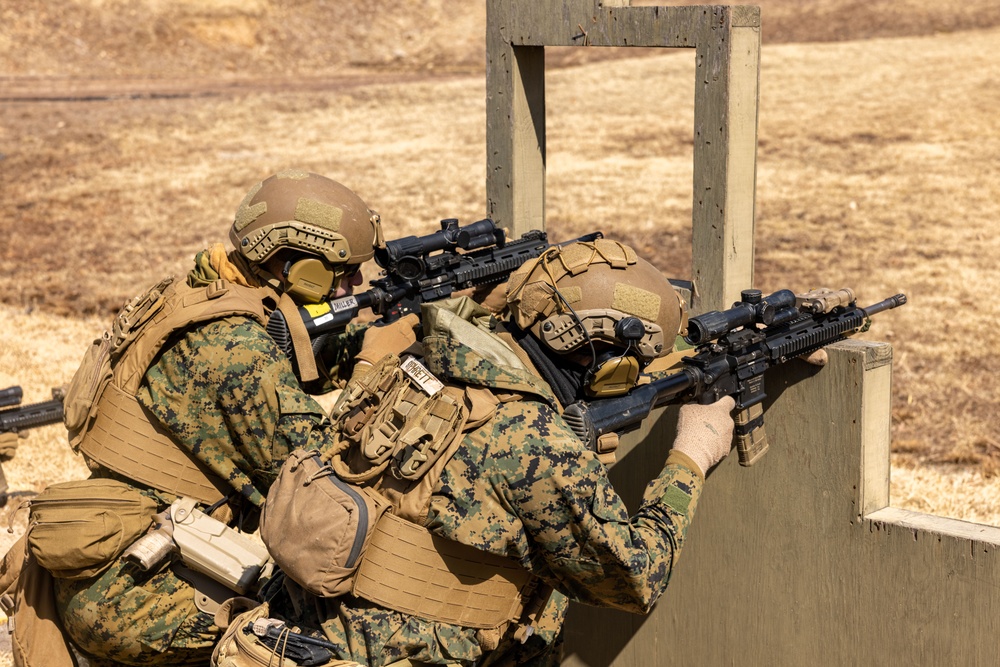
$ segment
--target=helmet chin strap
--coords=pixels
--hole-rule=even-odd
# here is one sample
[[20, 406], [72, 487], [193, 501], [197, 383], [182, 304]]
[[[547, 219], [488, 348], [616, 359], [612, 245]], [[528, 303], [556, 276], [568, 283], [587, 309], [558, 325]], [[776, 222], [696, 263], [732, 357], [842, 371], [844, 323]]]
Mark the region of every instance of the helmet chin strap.
[[586, 371], [583, 366], [571, 362], [567, 363], [565, 356], [553, 352], [529, 331], [521, 329], [514, 323], [509, 323], [508, 329], [516, 341], [527, 354], [543, 379], [548, 383], [560, 405], [565, 407], [583, 398], [583, 379]]

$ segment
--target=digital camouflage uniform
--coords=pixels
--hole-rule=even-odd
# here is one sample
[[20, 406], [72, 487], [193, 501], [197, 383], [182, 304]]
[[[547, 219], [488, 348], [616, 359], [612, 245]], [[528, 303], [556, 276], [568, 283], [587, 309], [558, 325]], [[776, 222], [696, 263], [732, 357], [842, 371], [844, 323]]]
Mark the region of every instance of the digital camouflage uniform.
[[[317, 447], [329, 425], [319, 404], [300, 389], [290, 362], [257, 321], [234, 315], [187, 329], [146, 371], [137, 399], [182, 446], [223, 480], [236, 497], [235, 505], [251, 515], [260, 506], [284, 459], [295, 447]], [[76, 581], [55, 579], [57, 604], [66, 630], [82, 651], [111, 660], [92, 660], [92, 665], [208, 665], [212, 648], [220, 634], [211, 615], [196, 610], [191, 586], [178, 577], [169, 563], [148, 574], [120, 559], [95, 578]], [[360, 347], [361, 329], [353, 327], [336, 342], [344, 361]], [[164, 510], [174, 499], [172, 495], [141, 487], [142, 492], [155, 498]], [[94, 476], [122, 477], [92, 462]]]
[[407, 657], [416, 663], [466, 665], [557, 665], [560, 660], [560, 628], [570, 598], [589, 604], [639, 613], [647, 612], [667, 585], [704, 482], [687, 456], [674, 454], [646, 490], [641, 508], [632, 517], [609, 481], [606, 468], [570, 430], [548, 385], [534, 373], [498, 366], [454, 337], [424, 336], [424, 364], [442, 381], [468, 384], [522, 395], [524, 399], [500, 404], [493, 419], [478, 429], [486, 438], [467, 437], [447, 465], [434, 490], [425, 526], [440, 536], [515, 560], [555, 590], [538, 631], [523, 644], [508, 634], [495, 651], [484, 651], [474, 629], [427, 621], [381, 608], [357, 597], [295, 599], [296, 613], [319, 614], [325, 636], [344, 650], [337, 656], [380, 667]]

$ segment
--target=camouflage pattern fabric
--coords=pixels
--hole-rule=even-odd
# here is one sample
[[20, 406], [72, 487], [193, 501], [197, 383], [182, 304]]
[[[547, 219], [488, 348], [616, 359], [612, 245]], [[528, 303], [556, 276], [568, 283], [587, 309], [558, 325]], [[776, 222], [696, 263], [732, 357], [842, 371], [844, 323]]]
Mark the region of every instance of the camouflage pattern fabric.
[[[289, 361], [258, 322], [242, 317], [229, 317], [191, 328], [165, 351], [147, 372], [137, 398], [176, 440], [230, 485], [238, 504], [251, 511], [260, 506], [285, 457], [295, 448], [320, 446], [330, 425], [318, 403], [300, 390]], [[149, 576], [120, 561], [98, 576], [80, 581], [55, 580], [57, 600], [65, 630], [86, 654], [130, 665], [208, 665], [212, 648], [221, 634], [210, 615], [198, 611], [194, 605], [193, 588], [166, 567]], [[340, 337], [340, 342], [357, 352], [362, 335], [353, 330]], [[159, 501], [161, 511], [175, 499], [168, 494], [141, 489]], [[94, 475], [120, 477], [99, 467]]]
[[56, 579], [56, 600], [65, 628], [78, 648], [86, 655], [99, 656], [109, 661], [94, 664], [197, 666], [208, 665], [212, 649], [221, 632], [215, 625], [213, 616], [197, 611], [191, 587], [165, 566], [153, 575], [120, 561], [94, 579], [75, 581]]
[[457, 340], [444, 337], [424, 337], [425, 364], [439, 379], [520, 394], [524, 399], [501, 404], [493, 420], [481, 427], [487, 438], [467, 438], [445, 468], [432, 496], [426, 526], [443, 537], [516, 560], [558, 592], [545, 610], [546, 621], [523, 645], [508, 634], [494, 651], [484, 650], [476, 630], [409, 617], [350, 596], [332, 600], [311, 599], [290, 585], [286, 611], [307, 627], [320, 624], [326, 638], [344, 648], [339, 656], [379, 667], [404, 658], [427, 664], [496, 665], [557, 665], [560, 660], [561, 628], [568, 597], [589, 604], [645, 614], [667, 586], [703, 485], [702, 475], [681, 464], [668, 463], [646, 489], [641, 508], [632, 517], [609, 481], [606, 468], [576, 437], [559, 415], [559, 407], [544, 381], [530, 373], [497, 366]]

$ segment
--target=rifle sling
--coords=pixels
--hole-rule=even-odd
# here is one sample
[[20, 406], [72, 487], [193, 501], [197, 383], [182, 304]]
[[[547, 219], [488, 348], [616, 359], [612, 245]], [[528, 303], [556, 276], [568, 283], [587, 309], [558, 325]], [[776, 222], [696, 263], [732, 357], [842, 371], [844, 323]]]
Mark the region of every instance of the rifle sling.
[[290, 336], [294, 353], [294, 361], [298, 368], [300, 382], [308, 382], [318, 379], [319, 375], [310, 337], [297, 305], [288, 294], [284, 293], [279, 300], [277, 309], [283, 314]]

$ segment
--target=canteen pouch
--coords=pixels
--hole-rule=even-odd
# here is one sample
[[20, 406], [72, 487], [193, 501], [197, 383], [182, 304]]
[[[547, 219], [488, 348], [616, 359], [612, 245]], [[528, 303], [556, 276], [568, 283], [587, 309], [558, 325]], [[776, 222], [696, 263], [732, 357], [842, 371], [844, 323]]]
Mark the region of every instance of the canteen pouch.
[[152, 523], [156, 510], [156, 503], [125, 483], [109, 479], [90, 479], [52, 484], [30, 502], [27, 546], [38, 563], [55, 577], [67, 579], [81, 579], [93, 576], [109, 566], [133, 542], [146, 532]]
[[317, 451], [295, 450], [285, 462], [269, 491], [260, 519], [260, 535], [272, 557], [285, 574], [309, 592], [322, 597], [335, 597], [350, 591], [354, 574], [366, 547], [376, 521], [389, 507], [388, 501], [374, 491], [345, 482], [336, 475], [330, 465], [321, 460]]

